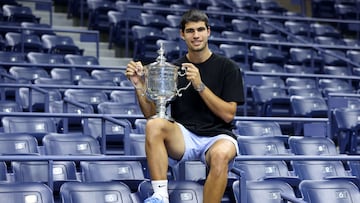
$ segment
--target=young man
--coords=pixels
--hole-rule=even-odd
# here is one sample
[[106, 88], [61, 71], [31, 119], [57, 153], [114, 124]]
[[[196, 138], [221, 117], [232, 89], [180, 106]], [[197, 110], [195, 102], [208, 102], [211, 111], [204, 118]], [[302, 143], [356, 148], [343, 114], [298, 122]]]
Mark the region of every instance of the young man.
[[182, 97], [176, 97], [171, 103], [171, 116], [176, 122], [161, 118], [150, 118], [157, 113], [154, 102], [148, 99], [144, 94], [145, 85], [140, 73], [143, 67], [141, 63], [132, 61], [127, 65], [126, 74], [135, 86], [140, 106], [144, 115], [148, 119], [145, 132], [146, 136], [145, 148], [154, 194], [144, 202], [147, 203], [169, 203], [167, 183], [167, 174], [168, 164], [172, 165], [187, 160], [200, 160], [204, 162], [209, 170], [204, 186], [203, 197], [205, 203], [220, 203], [226, 188], [228, 173], [234, 158], [238, 152], [238, 145], [232, 130], [233, 126], [232, 122], [237, 110], [237, 105], [243, 103], [243, 85], [242, 76], [238, 67], [234, 62], [224, 57], [212, 53], [208, 46], [208, 39], [210, 35], [210, 29], [206, 14], [198, 10], [189, 10], [182, 16], [180, 34], [182, 39], [186, 42], [188, 50], [187, 54], [175, 61], [175, 64], [186, 68], [186, 77], [178, 77], [178, 87], [185, 87], [190, 81], [192, 86], [182, 92]]

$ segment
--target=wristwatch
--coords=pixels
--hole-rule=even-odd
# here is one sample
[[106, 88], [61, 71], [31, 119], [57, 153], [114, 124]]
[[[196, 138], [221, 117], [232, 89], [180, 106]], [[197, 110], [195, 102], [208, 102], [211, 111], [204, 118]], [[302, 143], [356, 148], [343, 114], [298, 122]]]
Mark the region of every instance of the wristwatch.
[[198, 92], [202, 92], [205, 88], [205, 87], [204, 83], [201, 82], [199, 86], [196, 88], [194, 89]]

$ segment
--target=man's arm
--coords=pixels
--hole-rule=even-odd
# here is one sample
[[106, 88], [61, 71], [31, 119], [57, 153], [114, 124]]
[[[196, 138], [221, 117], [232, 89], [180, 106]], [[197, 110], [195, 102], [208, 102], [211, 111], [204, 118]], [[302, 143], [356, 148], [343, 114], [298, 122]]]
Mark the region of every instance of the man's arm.
[[212, 112], [223, 120], [227, 123], [231, 122], [235, 116], [237, 110], [237, 106], [236, 102], [229, 102], [225, 101], [216, 95], [208, 88], [206, 86], [202, 87], [200, 87], [204, 85], [201, 79], [201, 77], [198, 68], [193, 65], [194, 64], [189, 63], [185, 63], [181, 65], [187, 68], [186, 72], [186, 76], [188, 80], [192, 82], [193, 88], [197, 90], [204, 101], [205, 103]]
[[209, 88], [205, 87], [206, 88], [202, 90], [204, 91], [200, 91], [199, 94], [202, 98], [205, 103], [212, 112], [223, 120], [227, 123], [231, 122], [234, 118], [236, 114], [237, 109], [237, 105], [236, 102], [227, 102], [222, 99], [213, 93]]
[[146, 87], [145, 82], [143, 77], [143, 73], [144, 71], [141, 62], [137, 62], [131, 61], [127, 66], [126, 72], [125, 74], [128, 78], [133, 84], [134, 85], [139, 104], [140, 107], [145, 118], [148, 118], [156, 114], [156, 110], [155, 103], [147, 98], [145, 94]]

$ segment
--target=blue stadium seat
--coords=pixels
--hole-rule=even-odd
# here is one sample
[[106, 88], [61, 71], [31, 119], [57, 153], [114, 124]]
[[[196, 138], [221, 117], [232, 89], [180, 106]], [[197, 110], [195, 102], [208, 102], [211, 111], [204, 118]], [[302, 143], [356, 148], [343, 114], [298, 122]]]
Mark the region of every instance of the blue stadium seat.
[[289, 146], [291, 150], [291, 152], [295, 154], [296, 155], [339, 155], [335, 143], [330, 139], [326, 137], [314, 137], [294, 136], [290, 136], [288, 140]]
[[122, 104], [137, 104], [137, 99], [135, 95], [135, 91], [131, 91], [125, 90], [124, 91], [120, 90], [113, 90], [110, 95], [110, 101], [115, 102]]
[[306, 88], [317, 88], [317, 80], [313, 78], [309, 78], [291, 77], [287, 77], [285, 81], [286, 85], [286, 86], [290, 87], [292, 86]]
[[222, 31], [221, 34], [224, 38], [238, 40], [243, 40], [241, 39], [248, 40], [253, 40], [254, 38], [254, 37], [246, 33], [241, 33], [236, 31], [232, 31], [224, 30], [226, 31]]
[[200, 9], [206, 9], [207, 6], [216, 5], [216, 1], [210, 0], [211, 1], [205, 0], [183, 0], [184, 4], [190, 6], [190, 7], [194, 7]]
[[246, 46], [231, 44], [224, 44], [226, 43], [218, 45], [220, 49], [222, 49], [225, 55], [226, 56], [237, 62], [243, 62], [247, 64], [249, 63], [249, 59], [251, 54], [247, 47]]
[[61, 68], [60, 68], [52, 68], [50, 71], [51, 78], [55, 79], [59, 79], [64, 80], [71, 81], [74, 83], [72, 84], [77, 84], [80, 79], [85, 78], [90, 78], [90, 75], [86, 70], [82, 69]]
[[[181, 15], [172, 14], [168, 14], [166, 17], [166, 18], [169, 22], [169, 25], [174, 28], [178, 28], [180, 27]], [[171, 4], [170, 8], [174, 8], [174, 9], [178, 7], [183, 8], [184, 6], [187, 10], [189, 7], [183, 4], [179, 4], [175, 5], [176, 4], [172, 5]]]
[[59, 192], [61, 185], [65, 182], [78, 181], [77, 177], [76, 164], [72, 161], [54, 161], [51, 169], [52, 175], [52, 180], [48, 179], [51, 177], [49, 174], [49, 163], [46, 161], [11, 161], [11, 167], [13, 174], [14, 181], [18, 183], [39, 182], [46, 184], [49, 184], [49, 181], [53, 181], [52, 189], [54, 193]]
[[[62, 100], [58, 101], [53, 101], [49, 103], [49, 112], [52, 113], [73, 113], [77, 114], [88, 113], [92, 114], [94, 111], [93, 106], [90, 104], [74, 103], [66, 102]], [[58, 132], [81, 132], [83, 129], [82, 118], [76, 117], [67, 117], [63, 118], [55, 118], [56, 123]]]
[[[142, 15], [141, 14], [141, 9], [126, 8], [126, 12], [124, 11], [110, 11], [107, 13], [109, 22], [110, 22], [109, 29], [109, 43], [108, 48], [112, 48], [113, 43], [120, 44], [125, 44], [126, 36], [127, 34], [129, 41], [133, 39], [132, 33], [130, 28], [135, 25], [141, 25], [141, 20], [138, 16]], [[126, 21], [128, 24], [128, 29], [126, 29]], [[132, 4], [132, 2], [126, 2], [126, 4]], [[122, 1], [116, 1], [120, 3]]]
[[[170, 180], [168, 184], [169, 198], [169, 202], [176, 203], [188, 202], [191, 203], [202, 203], [203, 201], [203, 186], [200, 184], [194, 181], [172, 181]], [[150, 181], [147, 181], [147, 180], [142, 182], [139, 186], [138, 192], [139, 196], [142, 201], [146, 199], [148, 197], [152, 195], [153, 191]]]
[[285, 64], [284, 67], [285, 72], [289, 73], [293, 73], [308, 74], [313, 74], [315, 73], [315, 69], [311, 67], [300, 65], [289, 64]]
[[250, 50], [252, 54], [252, 58], [254, 61], [261, 62], [273, 63], [280, 64], [282, 65], [285, 61], [285, 57], [286, 58], [282, 51], [281, 51], [278, 49], [272, 47], [266, 46], [258, 46], [254, 45], [250, 47]]
[[360, 110], [357, 108], [336, 108], [334, 111], [334, 117], [336, 124], [336, 135], [335, 139], [336, 139], [338, 144], [340, 153], [348, 153], [352, 154], [358, 152], [358, 143], [357, 139], [358, 125], [358, 119], [360, 115]]
[[326, 65], [330, 65], [345, 66], [347, 65], [347, 62], [343, 60], [348, 58], [346, 58], [346, 53], [342, 50], [336, 50], [324, 49], [320, 54], [323, 60], [325, 66]]
[[43, 45], [39, 36], [38, 35], [30, 34], [25, 34], [10, 32], [9, 32], [5, 34], [6, 44], [9, 50], [9, 51], [18, 52], [28, 53], [29, 52], [43, 52]]
[[352, 74], [352, 69], [347, 66], [337, 66], [329, 65], [325, 65], [323, 68], [324, 75], [325, 74], [336, 75], [351, 76]]
[[68, 99], [68, 100], [77, 102], [85, 104], [89, 104], [92, 105], [95, 113], [98, 112], [98, 104], [103, 103], [101, 102], [109, 101], [108, 95], [104, 92], [100, 90], [92, 89], [66, 89], [64, 93], [64, 98]]
[[115, 82], [118, 84], [122, 81], [127, 80], [127, 79], [123, 71], [117, 71], [105, 70], [101, 70], [95, 69], [97, 70], [92, 70], [90, 74], [92, 78], [94, 78], [100, 80], [106, 80]]
[[342, 79], [330, 78], [322, 78], [318, 80], [318, 86], [322, 91], [324, 96], [328, 96], [326, 95], [330, 92], [353, 93], [354, 89], [354, 88], [350, 82], [346, 80]]
[[7, 21], [16, 22], [20, 22], [18, 23], [25, 22], [31, 22], [38, 23], [40, 22], [40, 18], [34, 15], [31, 8], [26, 6], [10, 5], [2, 5], [3, 15]]
[[114, 1], [106, 0], [99, 1], [97, 0], [88, 0], [86, 1], [88, 12], [88, 29], [100, 30], [101, 31], [105, 30], [107, 31], [109, 26], [109, 22], [107, 17], [107, 13], [110, 11], [115, 11], [117, 10], [116, 5]]
[[360, 201], [360, 197], [359, 188], [353, 183], [349, 181], [345, 180], [316, 180], [318, 181], [310, 180], [305, 180], [300, 183], [299, 187], [303, 197], [306, 202], [316, 202], [339, 203], [344, 202], [351, 203], [355, 203]]
[[301, 86], [289, 86], [288, 88], [288, 92], [290, 96], [296, 96], [294, 95], [307, 97], [309, 96], [312, 97], [322, 97], [322, 93], [321, 92], [318, 88], [314, 87], [305, 88]]
[[240, 154], [245, 155], [289, 155], [289, 151], [287, 148], [287, 143], [288, 137], [286, 136], [261, 136], [263, 135], [255, 136], [251, 136], [241, 135], [237, 137], [237, 138]]
[[328, 109], [326, 101], [322, 96], [318, 97], [312, 96], [306, 96], [292, 95], [294, 96], [290, 96], [290, 100], [292, 112], [292, 116], [297, 117], [295, 116], [302, 117], [322, 117], [326, 118], [327, 117]]
[[49, 89], [44, 91], [46, 92], [41, 92], [34, 89], [24, 88], [19, 88], [17, 92], [19, 97], [19, 102], [24, 112], [49, 112], [49, 108], [50, 102], [55, 101], [59, 101], [62, 99], [62, 95], [59, 89]]
[[296, 175], [302, 180], [319, 180], [330, 179], [334, 178], [337, 179], [344, 178], [342, 179], [354, 180], [354, 178], [345, 168], [342, 162], [340, 161], [306, 161], [296, 160], [291, 163], [292, 166]]
[[146, 61], [143, 63], [154, 61], [158, 55], [156, 52], [158, 49], [156, 43], [157, 40], [162, 39], [166, 39], [166, 35], [163, 33], [161, 29], [149, 26], [148, 26], [135, 25], [131, 27], [133, 38], [134, 36], [134, 46], [133, 50], [134, 54], [133, 57], [135, 60], [139, 60]]
[[345, 52], [347, 53], [346, 54], [349, 59], [355, 63], [356, 63], [360, 64], [360, 51], [354, 50], [349, 50]]
[[[125, 138], [129, 136], [125, 131], [125, 127], [132, 128], [131, 123], [126, 119], [117, 120], [124, 125], [120, 125], [109, 121], [104, 122], [100, 119], [93, 118], [83, 119], [82, 123], [83, 129], [85, 133], [90, 135], [96, 139], [102, 144], [102, 138], [106, 135], [106, 154], [124, 154], [126, 149], [130, 146]], [[102, 125], [105, 125], [104, 133], [103, 131]]]
[[117, 181], [111, 182], [70, 182], [64, 183], [61, 187], [60, 192], [62, 203], [71, 203], [75, 202], [80, 203], [89, 203], [110, 202], [123, 202], [134, 203], [138, 202], [136, 196], [132, 195], [130, 188], [125, 184], [121, 182]]
[[36, 137], [39, 144], [40, 145], [41, 145], [41, 141], [44, 136], [48, 133], [56, 132], [56, 125], [55, 121], [51, 118], [41, 117], [28, 116], [24, 117], [6, 116], [1, 119], [3, 127], [5, 133], [24, 133], [32, 135]]
[[291, 63], [296, 64], [298, 64], [312, 67], [316, 69], [315, 65], [324, 63], [322, 58], [315, 50], [307, 48], [297, 48], [293, 47], [292, 49], [291, 47], [289, 51]]
[[69, 36], [61, 35], [51, 35], [45, 34], [41, 36], [41, 38], [44, 48], [44, 52], [55, 54], [63, 54], [61, 55], [69, 54], [73, 54], [82, 55], [84, 50], [80, 49], [75, 43], [73, 39]]
[[329, 24], [319, 23], [311, 23], [310, 26], [311, 29], [313, 34], [316, 36], [326, 36], [338, 38], [341, 38], [342, 36], [341, 32], [338, 30], [333, 26]]
[[268, 41], [273, 38], [274, 39], [277, 41], [281, 42], [285, 42], [288, 40], [283, 36], [281, 35], [282, 31], [283, 30], [285, 29], [284, 24], [276, 19], [266, 19], [262, 22], [259, 22], [259, 23], [263, 30], [263, 33], [260, 33], [259, 38], [263, 40]]
[[295, 192], [292, 186], [287, 183], [283, 181], [273, 180], [263, 180], [261, 181], [248, 181], [246, 184], [246, 189], [242, 189], [240, 185], [240, 181], [235, 181], [233, 184], [233, 189], [235, 198], [237, 203], [241, 203], [242, 195], [246, 195], [246, 199], [248, 203], [255, 203], [259, 202], [266, 203], [281, 202], [288, 201], [296, 203], [300, 203], [300, 202], [304, 203], [301, 198], [297, 197]]
[[267, 62], [253, 62], [252, 65], [252, 70], [253, 70], [257, 72], [277, 73], [283, 73], [284, 71], [283, 67], [280, 64]]
[[11, 66], [9, 70], [9, 73], [15, 77], [16, 79], [21, 80], [21, 79], [30, 81], [31, 82], [40, 77], [45, 77], [49, 78], [50, 76], [47, 71], [43, 68], [39, 67], [15, 66]]
[[89, 135], [85, 135], [81, 133], [67, 133], [63, 134], [55, 133], [48, 133], [43, 137], [42, 141], [46, 155], [99, 155], [101, 154], [99, 142], [94, 138]]
[[235, 122], [236, 130], [235, 128], [235, 133], [242, 136], [283, 136], [283, 134], [280, 126], [278, 122], [266, 121], [237, 121]]
[[260, 116], [280, 116], [289, 115], [290, 109], [290, 98], [286, 90], [278, 87], [268, 86], [256, 86], [252, 88], [252, 94], [254, 103], [257, 107], [257, 115]]
[[296, 35], [301, 35], [310, 37], [312, 34], [312, 30], [309, 23], [305, 21], [293, 21], [289, 20], [284, 22], [284, 25], [288, 32], [289, 31], [291, 34]]
[[4, 101], [0, 101], [0, 112], [19, 112], [23, 111], [21, 106], [20, 103], [13, 100], [2, 100]]
[[245, 11], [254, 11], [258, 9], [259, 8], [259, 4], [258, 6], [257, 2], [250, 0], [235, 0], [231, 1], [234, 3], [235, 8], [242, 9]]
[[38, 149], [38, 143], [35, 137], [31, 135], [24, 133], [1, 133], [0, 136], [0, 154], [5, 155], [37, 155], [40, 153]]
[[346, 46], [346, 43], [341, 39], [333, 37], [327, 36], [315, 36], [314, 38], [314, 42], [315, 42], [322, 45], [341, 46]]
[[136, 191], [140, 182], [145, 181], [145, 176], [144, 172], [143, 167], [140, 161], [81, 161], [80, 166], [83, 179], [83, 182], [101, 182], [120, 181], [128, 185], [132, 191]]
[[26, 63], [26, 55], [23, 53], [13, 52], [1, 51], [0, 54], [0, 60], [4, 63], [6, 64], [2, 65], [5, 69], [6, 68], [12, 65], [10, 64], [12, 63]]
[[[78, 81], [78, 85], [89, 86], [119, 86], [113, 81], [107, 80], [103, 80], [88, 78], [83, 78]], [[102, 90], [107, 93], [108, 92], [112, 90], [110, 90]]]
[[45, 203], [54, 203], [53, 191], [46, 185], [42, 183], [30, 182], [32, 183], [16, 183], [0, 184], [0, 197], [2, 201], [9, 202], [26, 203], [30, 202]]
[[169, 26], [169, 22], [167, 21], [166, 17], [160, 14], [156, 14], [144, 13], [144, 12], [140, 14], [141, 23], [144, 27], [145, 26], [153, 27], [158, 29], [162, 29]]
[[248, 19], [249, 20], [243, 19], [233, 19], [231, 22], [233, 29], [233, 30], [241, 33], [245, 33], [256, 38], [260, 35], [259, 34], [263, 32], [263, 30], [261, 26], [255, 21]]
[[49, 24], [43, 23], [25, 22], [21, 22], [21, 27], [24, 28], [24, 33], [27, 34], [33, 34], [39, 36], [39, 37], [43, 35], [44, 34], [54, 35], [56, 34], [53, 29], [51, 25]]
[[170, 12], [165, 9], [168, 9], [170, 5], [168, 4], [164, 4], [163, 2], [155, 1], [149, 0], [151, 1], [144, 1], [142, 4], [143, 7], [148, 8], [142, 13], [153, 15], [158, 15], [164, 17], [166, 17], [164, 16]]
[[68, 54], [64, 55], [64, 61], [66, 64], [77, 65], [85, 65], [91, 67], [91, 66], [95, 66], [99, 65], [99, 63], [98, 58], [97, 58], [94, 56], [87, 56], [72, 54]]
[[26, 54], [26, 58], [29, 62], [35, 64], [33, 65], [40, 64], [64, 64], [64, 56], [62, 55], [53, 54], [45, 53], [34, 52], [30, 52]]

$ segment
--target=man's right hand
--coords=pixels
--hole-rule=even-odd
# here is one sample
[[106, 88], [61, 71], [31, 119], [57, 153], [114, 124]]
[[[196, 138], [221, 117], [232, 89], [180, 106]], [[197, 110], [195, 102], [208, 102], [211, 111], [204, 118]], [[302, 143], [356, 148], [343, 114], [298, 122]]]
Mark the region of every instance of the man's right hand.
[[127, 66], [126, 72], [125, 73], [126, 77], [130, 80], [136, 89], [143, 89], [144, 87], [144, 77], [143, 79], [144, 72], [144, 68], [141, 62], [139, 62], [131, 61]]

